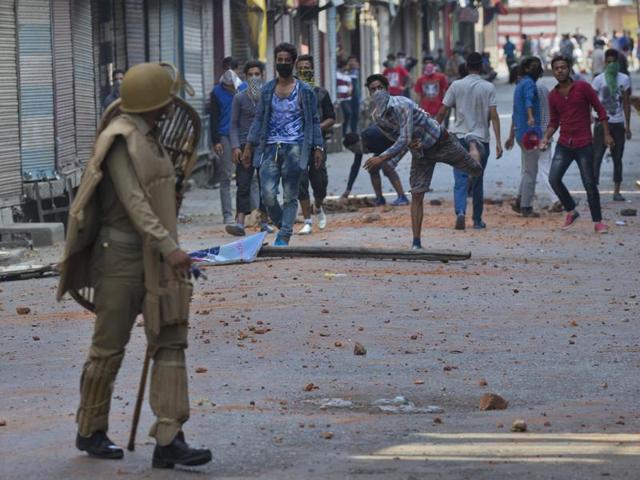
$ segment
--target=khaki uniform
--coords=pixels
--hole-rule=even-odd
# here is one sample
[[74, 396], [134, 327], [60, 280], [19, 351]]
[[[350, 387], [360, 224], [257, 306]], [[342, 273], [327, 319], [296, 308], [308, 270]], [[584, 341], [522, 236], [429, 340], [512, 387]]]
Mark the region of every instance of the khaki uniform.
[[172, 164], [159, 142], [157, 135], [139, 115], [122, 113], [97, 138], [94, 154], [88, 164], [75, 200], [70, 210], [67, 242], [61, 268], [61, 277], [58, 298], [70, 289], [91, 286], [95, 289], [96, 322], [89, 355], [83, 369], [80, 385], [81, 397], [77, 414], [78, 432], [83, 436], [108, 429], [108, 418], [113, 387], [136, 316], [143, 313], [150, 355], [153, 359], [150, 390], [150, 405], [157, 419], [150, 432], [161, 446], [169, 444], [190, 416], [184, 350], [187, 346], [188, 314], [191, 284], [175, 275], [163, 259], [178, 248], [175, 196], [175, 176]]

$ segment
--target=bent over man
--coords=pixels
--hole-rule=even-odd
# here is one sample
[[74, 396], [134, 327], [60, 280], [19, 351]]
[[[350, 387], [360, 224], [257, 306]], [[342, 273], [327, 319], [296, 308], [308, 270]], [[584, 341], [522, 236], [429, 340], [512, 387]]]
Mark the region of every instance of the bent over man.
[[410, 173], [411, 199], [411, 212], [413, 236], [412, 249], [421, 249], [421, 231], [422, 227], [424, 194], [429, 190], [436, 162], [446, 163], [467, 173], [472, 176], [482, 175], [482, 167], [460, 144], [458, 140], [414, 102], [406, 97], [392, 96], [385, 88], [380, 75], [375, 74], [368, 77], [366, 84], [372, 96], [373, 105], [372, 120], [382, 130], [390, 133], [391, 138], [396, 138], [396, 142], [379, 155], [370, 158], [365, 164], [367, 171], [379, 168], [388, 160], [392, 159], [408, 148], [413, 153]]
[[94, 457], [116, 459], [123, 457], [123, 452], [107, 437], [109, 413], [113, 387], [136, 316], [143, 312], [149, 355], [153, 362], [150, 390], [150, 404], [156, 419], [150, 433], [156, 441], [152, 465], [159, 468], [172, 468], [175, 464], [198, 465], [211, 461], [211, 451], [189, 448], [181, 428], [190, 414], [184, 349], [187, 347], [188, 315], [192, 287], [188, 279], [191, 260], [179, 246], [177, 236], [176, 179], [172, 162], [159, 141], [157, 124], [160, 120], [171, 114], [178, 83], [164, 66], [152, 63], [142, 63], [131, 68], [124, 77], [121, 89], [121, 111], [98, 136], [92, 157], [88, 163], [75, 201], [70, 210], [67, 242], [62, 262], [58, 299], [70, 290], [93, 286], [96, 318], [91, 346], [80, 381], [80, 402], [76, 419], [78, 427], [76, 447]]

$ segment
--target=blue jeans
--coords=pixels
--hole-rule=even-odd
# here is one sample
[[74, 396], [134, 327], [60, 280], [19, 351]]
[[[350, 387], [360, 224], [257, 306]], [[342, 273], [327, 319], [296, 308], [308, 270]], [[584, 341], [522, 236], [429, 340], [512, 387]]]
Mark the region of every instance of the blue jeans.
[[[264, 151], [259, 172], [262, 200], [269, 216], [276, 226], [280, 229], [279, 236], [287, 239], [291, 237], [298, 206], [298, 196], [300, 180], [302, 173], [300, 165], [301, 144], [268, 144]], [[277, 198], [280, 181], [282, 181], [283, 193], [283, 204], [281, 208]]]
[[575, 209], [576, 204], [571, 195], [562, 181], [562, 178], [573, 161], [577, 162], [583, 185], [587, 194], [587, 199], [593, 223], [602, 221], [600, 197], [597, 185], [597, 181], [594, 175], [594, 162], [593, 149], [591, 144], [580, 148], [571, 148], [558, 144], [556, 147], [551, 166], [549, 176], [549, 181], [553, 189], [566, 211], [569, 212]]
[[[478, 223], [482, 220], [483, 206], [483, 176], [488, 160], [490, 151], [488, 143], [481, 142], [479, 145], [481, 153], [481, 162], [483, 173], [479, 176], [473, 177], [471, 182], [472, 188], [473, 216], [474, 223]], [[466, 215], [467, 199], [468, 183], [469, 175], [460, 169], [454, 168], [454, 206], [456, 215]], [[469, 150], [469, 145], [466, 139], [460, 139], [460, 143], [464, 146], [465, 149]]]

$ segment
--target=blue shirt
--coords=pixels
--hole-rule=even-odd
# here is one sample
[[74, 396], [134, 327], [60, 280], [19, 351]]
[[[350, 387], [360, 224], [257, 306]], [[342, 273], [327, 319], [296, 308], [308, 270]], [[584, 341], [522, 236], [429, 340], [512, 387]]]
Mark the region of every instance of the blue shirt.
[[290, 144], [294, 144], [301, 143], [303, 136], [303, 115], [301, 103], [299, 99], [299, 83], [297, 82], [289, 97], [281, 98], [274, 94], [271, 100], [271, 109], [272, 113], [268, 121], [267, 140], [267, 144], [281, 143]]
[[517, 84], [514, 92], [513, 109], [513, 113], [512, 120], [514, 124], [516, 139], [520, 142], [525, 133], [531, 128], [528, 124], [528, 116], [527, 109], [532, 107], [535, 123], [534, 127], [539, 135], [542, 135], [541, 126], [540, 101], [536, 82], [529, 75], [525, 75]]
[[515, 52], [516, 48], [514, 44], [512, 42], [508, 41], [504, 46], [503, 50], [505, 55], [508, 59], [516, 57], [515, 56]]
[[217, 84], [213, 90], [213, 94], [217, 100], [218, 114], [219, 112], [218, 123], [218, 135], [229, 135], [230, 127], [232, 103], [234, 94], [222, 86], [222, 84]]

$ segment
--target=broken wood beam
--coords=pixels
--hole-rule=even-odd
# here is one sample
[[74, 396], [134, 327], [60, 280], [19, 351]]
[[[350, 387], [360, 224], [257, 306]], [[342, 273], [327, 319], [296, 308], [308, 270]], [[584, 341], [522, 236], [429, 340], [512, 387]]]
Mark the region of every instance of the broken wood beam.
[[258, 257], [282, 257], [286, 258], [299, 257], [336, 258], [367, 259], [405, 260], [410, 261], [439, 261], [443, 262], [467, 260], [471, 257], [471, 253], [451, 250], [416, 250], [394, 249], [351, 247], [321, 246], [289, 246], [285, 247], [263, 246], [257, 254]]

